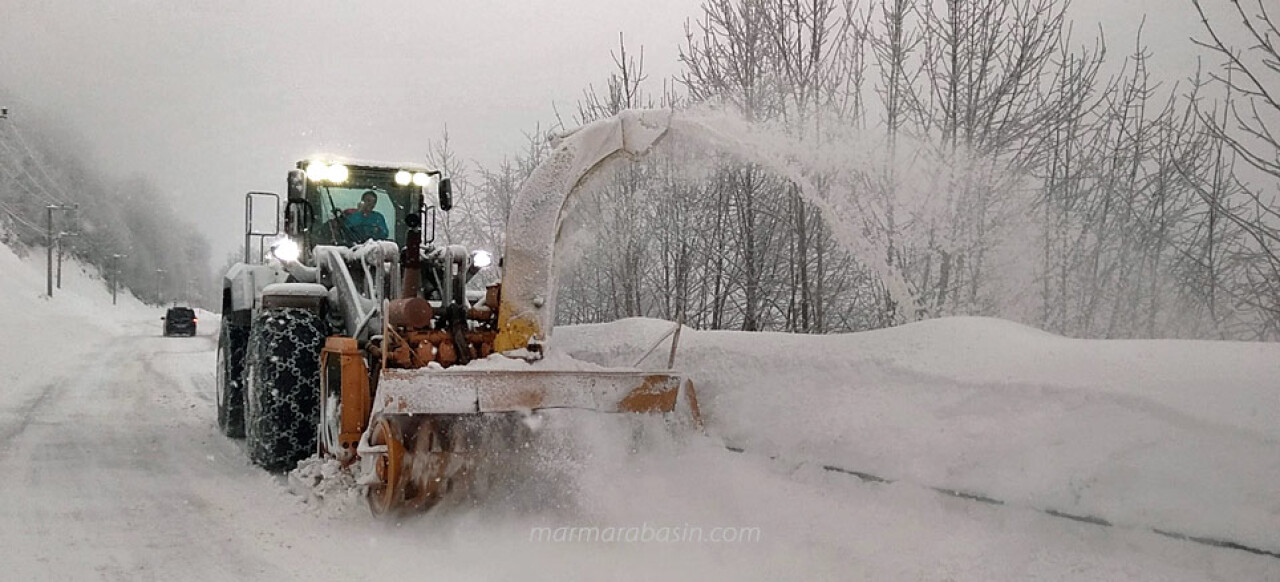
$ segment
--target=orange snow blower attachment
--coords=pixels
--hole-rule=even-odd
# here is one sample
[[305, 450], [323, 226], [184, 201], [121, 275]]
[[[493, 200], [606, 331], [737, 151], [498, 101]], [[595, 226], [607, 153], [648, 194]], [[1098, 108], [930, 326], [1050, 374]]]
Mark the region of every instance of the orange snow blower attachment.
[[499, 447], [519, 447], [494, 435], [509, 434], [503, 427], [526, 414], [547, 409], [570, 408], [622, 413], [675, 413], [679, 401], [686, 401], [695, 426], [700, 425], [692, 384], [674, 375], [626, 371], [509, 370], [470, 370], [463, 366], [445, 369], [387, 370], [382, 373], [375, 405], [375, 423], [367, 441], [360, 445], [359, 454], [373, 465], [367, 495], [371, 511], [377, 515], [430, 508], [463, 479], [476, 461]]
[[391, 300], [384, 304], [386, 316], [382, 330], [362, 348], [353, 337], [329, 336], [321, 353], [320, 440], [322, 451], [348, 464], [358, 458], [371, 510], [378, 515], [433, 507], [486, 454], [514, 448], [507, 439], [525, 416], [548, 409], [577, 409], [601, 412], [667, 414], [685, 410], [695, 427], [700, 422], [692, 383], [676, 374], [628, 369], [604, 369], [567, 358], [529, 360], [492, 354], [498, 317], [490, 307], [499, 302], [499, 287], [494, 285], [484, 301], [467, 310], [465, 323], [449, 328], [431, 317], [432, 306], [419, 298]]
[[[505, 440], [524, 415], [543, 410], [568, 408], [620, 413], [674, 413], [682, 400], [686, 402], [695, 427], [700, 425], [692, 383], [673, 375], [626, 371], [508, 370], [468, 370], [461, 366], [447, 369], [385, 370], [381, 375], [374, 404], [373, 425], [356, 450], [367, 468], [361, 471], [370, 508], [376, 516], [407, 510], [426, 510], [440, 501], [485, 455], [501, 449], [518, 450], [521, 445]], [[354, 420], [339, 431], [344, 438], [357, 433], [361, 423]]]
[[[610, 413], [670, 413], [686, 410], [695, 427], [700, 423], [692, 383], [676, 374], [626, 369], [618, 370], [559, 366], [548, 360], [533, 361], [494, 355], [479, 357], [490, 349], [493, 331], [483, 321], [455, 335], [437, 330], [388, 325], [380, 339], [369, 343], [363, 356], [350, 338], [330, 338], [324, 350], [322, 374], [322, 428], [327, 449], [344, 461], [359, 457], [371, 511], [378, 515], [431, 508], [487, 454], [520, 446], [507, 440], [522, 418], [545, 409], [576, 409]], [[387, 366], [371, 376], [365, 362]]]
[[572, 370], [548, 368], [507, 360], [519, 368], [504, 369], [469, 366], [407, 368], [389, 367], [372, 380], [365, 358], [353, 338], [328, 337], [321, 358], [321, 445], [332, 455], [346, 461], [356, 454], [361, 435], [368, 429], [370, 416], [411, 415], [456, 415], [502, 413], [529, 413], [547, 409], [577, 409], [616, 413], [674, 413], [679, 403], [684, 402], [691, 420], [699, 426], [701, 419], [692, 382], [675, 374], [634, 370]]

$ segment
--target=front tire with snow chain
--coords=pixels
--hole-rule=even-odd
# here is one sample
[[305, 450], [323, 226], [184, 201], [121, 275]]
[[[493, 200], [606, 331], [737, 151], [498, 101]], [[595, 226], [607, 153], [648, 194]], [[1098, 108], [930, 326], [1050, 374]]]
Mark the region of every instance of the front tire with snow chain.
[[217, 349], [216, 403], [218, 428], [225, 435], [231, 438], [245, 438], [244, 408], [243, 372], [249, 333], [248, 327], [233, 324], [230, 317], [223, 317]]
[[247, 452], [252, 462], [269, 470], [278, 471], [290, 469], [315, 451], [317, 426], [319, 414], [320, 354], [327, 332], [325, 323], [315, 311], [293, 308], [273, 308], [264, 310], [253, 319], [245, 367], [245, 403], [244, 416]]

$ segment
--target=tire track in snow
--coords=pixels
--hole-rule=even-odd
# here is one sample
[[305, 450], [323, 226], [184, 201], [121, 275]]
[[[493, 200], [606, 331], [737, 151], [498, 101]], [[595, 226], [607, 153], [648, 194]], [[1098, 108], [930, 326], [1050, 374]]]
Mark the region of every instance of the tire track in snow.
[[108, 346], [93, 349], [91, 353], [97, 354], [97, 358], [87, 361], [82, 359], [72, 360], [78, 362], [72, 373], [60, 375], [38, 386], [38, 393], [13, 409], [5, 410], [0, 408], [0, 415], [16, 414], [17, 420], [14, 426], [6, 429], [0, 424], [0, 455], [11, 450], [13, 441], [26, 432], [43, 410], [52, 402], [57, 401], [53, 397], [65, 389], [67, 385], [83, 374], [85, 369], [92, 363], [94, 367], [100, 367], [99, 361], [108, 350]]
[[[66, 578], [151, 579], [172, 577], [171, 567], [181, 567], [178, 576], [190, 579], [287, 579], [277, 548], [263, 549], [239, 535], [243, 511], [236, 503], [240, 464], [225, 466], [208, 459], [201, 443], [214, 434], [189, 407], [199, 401], [190, 383], [171, 376], [167, 360], [186, 357], [183, 351], [154, 350], [162, 340], [145, 336], [124, 336], [84, 353], [77, 371], [29, 391], [35, 396], [6, 412], [23, 415], [0, 439], [0, 464], [9, 478], [0, 488], [8, 492], [8, 502], [0, 502], [0, 515], [12, 519], [10, 530], [0, 535], [0, 545], [10, 545], [22, 555], [11, 563], [15, 580], [41, 570]], [[61, 544], [61, 558], [52, 553]]]
[[35, 398], [20, 406], [14, 414], [18, 415], [16, 426], [0, 431], [0, 454], [7, 453], [13, 440], [24, 433], [34, 420], [37, 414], [49, 401], [51, 396], [57, 388], [65, 384], [65, 380], [59, 380], [42, 385], [40, 392]]

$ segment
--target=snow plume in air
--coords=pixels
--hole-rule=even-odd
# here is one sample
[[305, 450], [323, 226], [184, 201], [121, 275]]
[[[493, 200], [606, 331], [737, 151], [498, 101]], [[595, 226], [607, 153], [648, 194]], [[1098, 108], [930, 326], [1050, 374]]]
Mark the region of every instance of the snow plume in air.
[[[898, 136], [895, 140], [832, 123], [817, 136], [804, 137], [779, 124], [751, 122], [725, 109], [702, 108], [672, 113], [669, 130], [652, 152], [639, 159], [619, 156], [584, 180], [565, 210], [559, 262], [570, 298], [561, 322], [601, 321], [573, 312], [592, 301], [572, 297], [602, 262], [639, 270], [662, 267], [662, 261], [647, 261], [644, 255], [660, 245], [686, 245], [690, 237], [706, 236], [717, 227], [716, 215], [776, 214], [772, 200], [796, 200], [815, 210], [824, 224], [818, 232], [828, 233], [857, 268], [869, 271], [876, 286], [889, 298], [901, 322], [946, 314], [927, 290], [930, 275], [921, 276], [908, 259], [929, 251], [944, 256], [976, 256], [965, 268], [989, 271], [969, 291], [969, 308], [998, 304], [1015, 320], [1030, 314], [1018, 310], [1021, 295], [1033, 284], [1034, 266], [1026, 241], [1033, 228], [1030, 197], [1013, 195], [1029, 190], [1022, 175], [1002, 159]], [[774, 239], [792, 225], [758, 219], [760, 247], [780, 244]], [[643, 298], [637, 298], [619, 315], [647, 315]]]

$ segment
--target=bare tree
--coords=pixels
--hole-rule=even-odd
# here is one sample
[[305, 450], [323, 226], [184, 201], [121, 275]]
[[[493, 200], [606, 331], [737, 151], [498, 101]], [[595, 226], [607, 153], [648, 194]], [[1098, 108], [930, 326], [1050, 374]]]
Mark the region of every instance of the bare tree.
[[[1277, 27], [1277, 16], [1270, 12], [1266, 1], [1227, 0], [1240, 24], [1231, 34], [1243, 38], [1243, 49], [1227, 41], [1227, 25], [1213, 22], [1206, 14], [1203, 0], [1192, 0], [1203, 25], [1208, 40], [1195, 40], [1196, 44], [1218, 57], [1224, 64], [1222, 71], [1210, 71], [1209, 76], [1226, 94], [1220, 116], [1211, 108], [1201, 109], [1200, 118], [1236, 155], [1260, 175], [1269, 177], [1269, 185], [1246, 186], [1242, 181], [1239, 185], [1250, 199], [1249, 203], [1236, 207], [1220, 206], [1221, 215], [1240, 227], [1252, 239], [1248, 257], [1251, 267], [1247, 277], [1247, 286], [1252, 295], [1249, 303], [1266, 314], [1268, 337], [1280, 337], [1280, 207], [1276, 200], [1276, 181], [1280, 179], [1280, 31]], [[1220, 200], [1209, 200], [1211, 204], [1220, 205]]]

